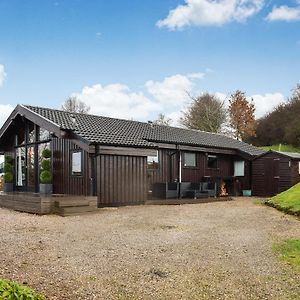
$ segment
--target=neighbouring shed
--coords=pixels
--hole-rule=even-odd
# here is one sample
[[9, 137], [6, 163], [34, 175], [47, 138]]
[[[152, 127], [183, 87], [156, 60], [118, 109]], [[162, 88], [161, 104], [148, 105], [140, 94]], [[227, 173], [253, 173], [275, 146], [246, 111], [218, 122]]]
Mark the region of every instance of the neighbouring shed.
[[252, 194], [255, 196], [272, 196], [284, 191], [300, 181], [300, 153], [296, 153], [282, 152], [270, 150], [270, 151], [258, 156], [253, 160], [252, 165]]

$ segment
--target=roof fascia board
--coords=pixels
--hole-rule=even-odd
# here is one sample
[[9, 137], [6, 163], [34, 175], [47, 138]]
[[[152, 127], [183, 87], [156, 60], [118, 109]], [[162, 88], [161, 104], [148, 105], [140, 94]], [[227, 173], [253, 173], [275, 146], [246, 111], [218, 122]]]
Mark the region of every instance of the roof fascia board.
[[236, 155], [237, 153], [237, 151], [233, 149], [226, 149], [207, 147], [195, 146], [191, 146], [179, 144], [177, 145], [173, 144], [159, 143], [155, 143], [156, 146], [160, 148], [171, 149], [178, 149], [178, 145], [181, 151], [182, 150], [190, 151], [205, 152], [212, 153], [227, 154]]
[[102, 146], [100, 145], [98, 149], [98, 154], [117, 155], [139, 156], [156, 156], [157, 152], [157, 150], [156, 149], [138, 148], [128, 147], [108, 146]]

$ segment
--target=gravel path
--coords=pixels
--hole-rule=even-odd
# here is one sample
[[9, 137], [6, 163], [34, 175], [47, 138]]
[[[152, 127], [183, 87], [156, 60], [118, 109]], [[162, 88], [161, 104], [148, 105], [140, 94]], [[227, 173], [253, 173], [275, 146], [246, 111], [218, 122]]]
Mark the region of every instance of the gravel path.
[[0, 226], [1, 230], [0, 243], [0, 276], [27, 284], [46, 295], [48, 299], [240, 299], [300, 299], [300, 274], [288, 265], [278, 261], [271, 249], [273, 243], [290, 237], [300, 238], [300, 221], [294, 217], [286, 215], [271, 208], [256, 204], [253, 199], [239, 199], [227, 202], [174, 206], [142, 206], [102, 209], [93, 214], [63, 218], [58, 216], [39, 216], [0, 209]]

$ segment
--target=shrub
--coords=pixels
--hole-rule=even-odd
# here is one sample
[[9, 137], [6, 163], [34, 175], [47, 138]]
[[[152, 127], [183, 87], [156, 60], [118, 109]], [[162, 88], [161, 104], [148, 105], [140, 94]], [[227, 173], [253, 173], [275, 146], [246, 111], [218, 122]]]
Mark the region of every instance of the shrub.
[[5, 173], [12, 172], [12, 165], [11, 164], [6, 162], [4, 165], [4, 171]]
[[11, 155], [5, 155], [5, 159], [4, 157], [5, 161], [5, 163], [7, 163], [11, 164], [13, 159]]
[[10, 172], [6, 172], [4, 175], [4, 179], [5, 183], [12, 183], [13, 181], [13, 174]]
[[51, 161], [48, 159], [44, 159], [43, 161], [42, 159], [41, 166], [42, 170], [52, 171], [51, 170]]
[[24, 300], [43, 300], [45, 299], [43, 295], [38, 294], [31, 289], [25, 286], [17, 284], [15, 282], [3, 279], [0, 279], [0, 299], [7, 300], [23, 299]]
[[42, 151], [42, 155], [43, 159], [40, 166], [41, 167], [40, 178], [40, 183], [45, 184], [51, 184], [52, 182], [51, 163], [51, 150], [46, 148]]
[[13, 172], [12, 174], [13, 168], [12, 163], [13, 159], [11, 155], [5, 155], [5, 159], [4, 170], [5, 174], [4, 175], [4, 179], [5, 183], [12, 183], [13, 181]]
[[43, 170], [40, 174], [40, 182], [43, 184], [51, 184], [52, 180], [52, 176], [51, 172], [47, 170]]
[[47, 159], [51, 158], [51, 150], [46, 148], [46, 150], [45, 148], [42, 152], [42, 157]]

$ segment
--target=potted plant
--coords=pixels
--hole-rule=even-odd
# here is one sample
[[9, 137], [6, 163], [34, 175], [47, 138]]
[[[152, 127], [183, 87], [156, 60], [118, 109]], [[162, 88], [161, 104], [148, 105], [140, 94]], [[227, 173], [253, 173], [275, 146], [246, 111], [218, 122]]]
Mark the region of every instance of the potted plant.
[[13, 190], [13, 167], [12, 163], [13, 159], [11, 155], [5, 155], [4, 166], [4, 192], [12, 192]]
[[51, 161], [51, 150], [50, 150], [46, 148], [42, 152], [42, 156], [43, 158], [41, 162], [40, 177], [40, 193], [43, 194], [48, 195], [52, 194], [52, 173], [51, 168], [52, 170]]

